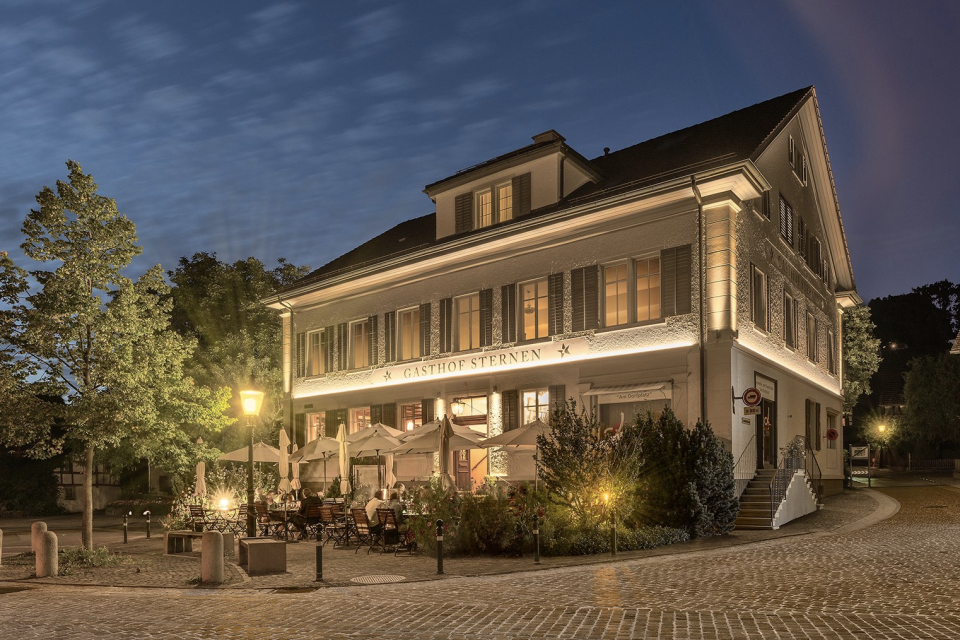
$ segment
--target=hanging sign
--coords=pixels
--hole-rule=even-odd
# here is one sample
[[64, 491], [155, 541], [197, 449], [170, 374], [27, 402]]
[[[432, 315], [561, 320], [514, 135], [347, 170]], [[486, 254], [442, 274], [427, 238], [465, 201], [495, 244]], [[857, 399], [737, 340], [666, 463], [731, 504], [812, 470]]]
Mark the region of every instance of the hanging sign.
[[837, 439], [839, 435], [838, 430], [834, 428], [831, 428], [826, 431], [826, 438], [831, 441], [833, 441]]
[[745, 406], [743, 412], [744, 416], [755, 415], [760, 415], [761, 411], [759, 406]]
[[742, 397], [743, 403], [749, 407], [754, 407], [760, 403], [762, 397], [760, 391], [755, 388], [748, 388], [743, 392]]

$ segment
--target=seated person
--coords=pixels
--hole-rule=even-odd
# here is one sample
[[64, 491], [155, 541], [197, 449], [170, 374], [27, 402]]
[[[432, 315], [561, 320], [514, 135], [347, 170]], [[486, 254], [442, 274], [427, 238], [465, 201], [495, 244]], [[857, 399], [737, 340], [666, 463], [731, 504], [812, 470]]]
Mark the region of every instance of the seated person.
[[376, 510], [384, 504], [383, 497], [383, 491], [379, 489], [374, 493], [374, 497], [366, 504], [365, 509], [371, 531], [378, 532], [381, 527]]
[[400, 500], [398, 491], [392, 491], [388, 500], [384, 502], [381, 508], [389, 507], [394, 510], [396, 521], [399, 525], [403, 520], [403, 515], [404, 505]]
[[300, 503], [300, 507], [298, 511], [289, 515], [289, 520], [300, 532], [302, 538], [307, 538], [306, 524], [316, 524], [319, 518], [314, 518], [312, 522], [306, 518], [309, 506], [314, 505], [319, 506], [323, 504], [322, 499], [315, 494], [309, 487], [302, 490], [302, 495]]

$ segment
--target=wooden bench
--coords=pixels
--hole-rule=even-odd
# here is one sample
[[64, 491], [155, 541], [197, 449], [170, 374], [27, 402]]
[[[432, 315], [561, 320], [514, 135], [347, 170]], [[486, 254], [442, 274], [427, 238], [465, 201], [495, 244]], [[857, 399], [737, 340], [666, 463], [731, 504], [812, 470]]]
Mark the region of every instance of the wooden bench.
[[[200, 531], [173, 530], [164, 532], [164, 554], [173, 554], [191, 552], [193, 551], [193, 539], [201, 540], [204, 532]], [[233, 555], [235, 551], [234, 542], [234, 535], [223, 535], [224, 549], [224, 555]]]
[[238, 557], [238, 564], [247, 571], [249, 576], [286, 572], [286, 542], [264, 538], [241, 538]]

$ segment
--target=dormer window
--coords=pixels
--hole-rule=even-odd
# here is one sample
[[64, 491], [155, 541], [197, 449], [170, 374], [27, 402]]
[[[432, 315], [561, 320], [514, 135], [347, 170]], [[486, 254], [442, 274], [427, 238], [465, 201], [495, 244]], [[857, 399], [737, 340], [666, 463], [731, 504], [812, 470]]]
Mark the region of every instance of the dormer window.
[[526, 173], [505, 181], [456, 196], [455, 211], [456, 234], [490, 226], [513, 219], [517, 216], [524, 215], [530, 212], [531, 191], [530, 186], [530, 174]]
[[478, 191], [475, 195], [475, 213], [474, 228], [484, 228], [513, 218], [513, 189], [511, 181], [496, 186]]

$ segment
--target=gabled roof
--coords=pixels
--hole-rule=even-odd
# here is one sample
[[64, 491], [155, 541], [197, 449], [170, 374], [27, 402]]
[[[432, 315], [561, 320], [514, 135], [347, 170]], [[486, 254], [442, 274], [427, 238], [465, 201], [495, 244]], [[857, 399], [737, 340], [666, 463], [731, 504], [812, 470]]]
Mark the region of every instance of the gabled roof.
[[[615, 193], [746, 160], [756, 160], [765, 147], [798, 111], [813, 91], [813, 87], [807, 87], [653, 139], [589, 160], [578, 157], [595, 171], [600, 179], [597, 183], [588, 183], [558, 203], [532, 212], [528, 215], [503, 223], [504, 227], [532, 217], [541, 216], [592, 200], [600, 199]], [[278, 292], [283, 294], [350, 271], [388, 260], [419, 249], [441, 244], [488, 228], [439, 239], [435, 238], [435, 214], [429, 214], [400, 224], [341, 256]], [[532, 144], [473, 166], [427, 186], [425, 191], [435, 190], [440, 184], [459, 179], [464, 175], [518, 156], [560, 146], [573, 152], [564, 142], [562, 136], [541, 134]]]

